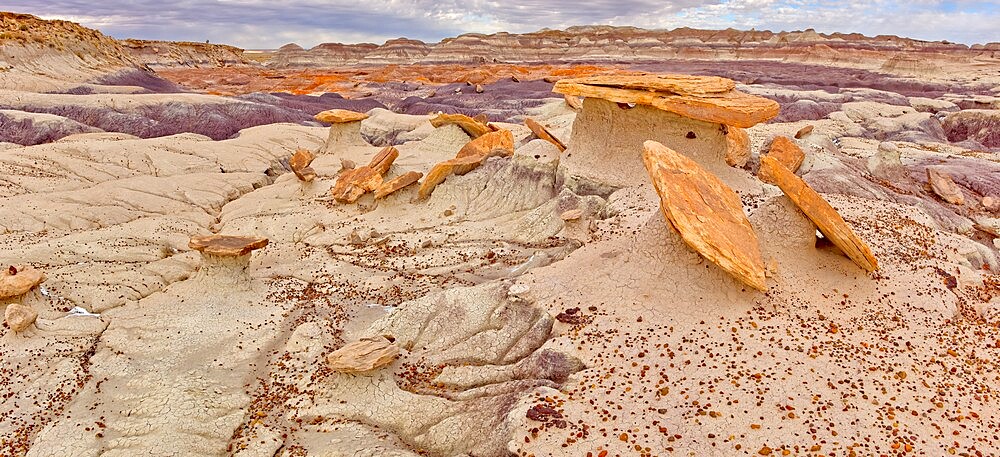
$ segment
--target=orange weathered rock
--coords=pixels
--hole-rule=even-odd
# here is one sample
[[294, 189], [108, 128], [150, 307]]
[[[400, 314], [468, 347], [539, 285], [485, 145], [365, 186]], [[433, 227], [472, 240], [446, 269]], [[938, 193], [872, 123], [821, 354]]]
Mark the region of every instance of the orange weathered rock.
[[728, 165], [733, 167], [742, 168], [748, 162], [750, 155], [750, 144], [749, 137], [745, 129], [737, 127], [727, 127], [726, 138], [726, 147], [725, 160]]
[[382, 175], [370, 166], [365, 166], [357, 168], [346, 170], [339, 175], [336, 182], [331, 190], [331, 194], [335, 200], [341, 203], [352, 203], [366, 193], [377, 189], [383, 184]]
[[693, 119], [738, 127], [749, 127], [776, 117], [779, 111], [778, 102], [744, 93], [734, 90], [735, 84], [729, 79], [707, 76], [670, 75], [648, 76], [606, 76], [559, 80], [552, 91], [562, 94], [603, 99], [619, 103], [633, 103], [647, 105]]
[[769, 156], [762, 156], [761, 161], [761, 170], [774, 179], [774, 182], [818, 228], [823, 234], [828, 239], [864, 270], [871, 272], [878, 269], [878, 262], [868, 247], [852, 230], [835, 209], [801, 179], [795, 175], [776, 159]]
[[583, 107], [583, 101], [582, 97], [570, 95], [566, 94], [568, 95], [563, 95], [566, 102], [572, 109], [577, 110], [581, 110]]
[[964, 195], [961, 189], [952, 179], [949, 175], [932, 168], [927, 168], [926, 171], [929, 183], [934, 193], [947, 202], [957, 205], [964, 205]]
[[298, 149], [291, 157], [289, 160], [289, 164], [293, 172], [299, 180], [306, 182], [310, 182], [314, 180], [317, 175], [314, 169], [309, 166], [311, 164], [315, 157], [310, 151], [303, 149]]
[[225, 257], [236, 257], [246, 255], [253, 251], [267, 246], [269, 241], [267, 238], [246, 236], [220, 235], [216, 235], [198, 236], [192, 237], [189, 242], [189, 247], [202, 253], [207, 254]]
[[[781, 163], [786, 169], [793, 173], [798, 170], [805, 158], [803, 151], [794, 141], [787, 137], [783, 136], [778, 136], [773, 139], [767, 155]], [[763, 182], [773, 183], [774, 179], [768, 173], [769, 168], [761, 167], [758, 176]]]
[[508, 130], [499, 130], [499, 131], [487, 133], [469, 142], [457, 153], [456, 158], [472, 156], [481, 156], [483, 159], [494, 156], [511, 156], [514, 152], [513, 134]]
[[534, 135], [553, 144], [562, 152], [566, 150], [566, 146], [559, 139], [554, 136], [542, 125], [530, 118], [526, 118], [525, 121], [526, 126], [532, 131]]
[[493, 131], [487, 124], [488, 123], [462, 114], [447, 114], [443, 113], [438, 115], [430, 120], [431, 124], [435, 127], [440, 127], [446, 125], [456, 125], [463, 129], [470, 137], [474, 139]]
[[330, 368], [335, 372], [353, 374], [369, 372], [386, 366], [392, 363], [400, 354], [399, 346], [383, 338], [366, 338], [346, 345], [328, 355], [327, 362]]
[[389, 146], [384, 148], [377, 154], [373, 157], [368, 166], [375, 170], [379, 175], [384, 176], [388, 171], [392, 164], [399, 157], [399, 152], [394, 146]]
[[715, 176], [701, 168], [696, 162], [654, 141], [645, 141], [644, 146], [643, 161], [661, 201], [661, 209], [666, 219], [680, 234], [682, 239], [694, 250], [747, 285], [762, 291], [766, 290], [764, 265], [757, 237], [743, 210], [742, 202], [733, 190]]
[[380, 199], [417, 182], [423, 175], [421, 172], [414, 171], [410, 171], [402, 175], [396, 177], [382, 184], [375, 192], [375, 199]]
[[314, 118], [318, 121], [333, 124], [337, 124], [361, 121], [368, 118], [368, 114], [340, 109], [334, 109], [321, 112], [315, 115]]
[[5, 300], [18, 297], [27, 293], [33, 288], [42, 283], [45, 279], [44, 273], [40, 270], [29, 268], [18, 269], [14, 267], [9, 267], [0, 272], [0, 300]]
[[803, 127], [796, 132], [794, 136], [797, 139], [801, 139], [807, 136], [812, 133], [815, 127], [811, 124]]
[[450, 175], [463, 175], [476, 168], [485, 160], [485, 157], [477, 155], [470, 155], [472, 156], [459, 157], [441, 162], [435, 165], [427, 174], [418, 191], [418, 197], [422, 199], [429, 197], [435, 188]]

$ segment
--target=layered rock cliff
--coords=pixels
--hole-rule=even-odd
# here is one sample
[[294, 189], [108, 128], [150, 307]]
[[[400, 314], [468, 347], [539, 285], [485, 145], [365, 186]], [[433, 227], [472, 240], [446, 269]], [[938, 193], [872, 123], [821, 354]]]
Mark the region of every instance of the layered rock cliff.
[[972, 59], [995, 59], [1000, 57], [997, 44], [968, 46], [945, 41], [931, 42], [883, 35], [870, 37], [855, 33], [822, 34], [812, 30], [785, 32], [693, 29], [649, 30], [634, 27], [580, 26], [561, 30], [545, 30], [523, 34], [500, 33], [490, 34], [465, 34], [433, 44], [409, 39], [391, 40], [380, 46], [368, 45], [323, 44], [307, 51], [296, 45], [288, 45], [278, 50], [269, 65], [274, 67], [327, 66], [372, 63], [513, 62], [560, 62], [641, 61], [671, 59], [778, 60], [808, 63], [834, 64], [851, 67], [878, 69], [884, 66], [888, 70], [906, 73], [933, 71], [948, 63]]
[[156, 41], [128, 39], [121, 42], [127, 51], [142, 63], [152, 68], [175, 67], [224, 67], [246, 65], [251, 64], [243, 55], [244, 50], [234, 46], [207, 43]]

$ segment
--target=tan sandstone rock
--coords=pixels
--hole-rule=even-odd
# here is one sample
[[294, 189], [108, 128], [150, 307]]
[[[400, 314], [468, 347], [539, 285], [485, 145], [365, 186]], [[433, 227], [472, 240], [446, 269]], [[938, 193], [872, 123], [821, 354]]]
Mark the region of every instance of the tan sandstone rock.
[[985, 196], [982, 200], [982, 205], [988, 210], [994, 212], [1000, 210], [1000, 198], [995, 197], [991, 196]]
[[673, 75], [647, 75], [643, 76], [604, 76], [561, 80], [555, 84], [553, 91], [561, 94], [603, 99], [619, 103], [633, 103], [647, 105], [693, 119], [745, 128], [774, 118], [779, 113], [779, 105], [774, 101], [736, 91], [734, 82], [724, 78], [705, 76]]
[[560, 140], [554, 136], [542, 125], [530, 118], [526, 118], [525, 121], [526, 126], [539, 138], [547, 141], [553, 144], [562, 152], [566, 150], [565, 144]]
[[800, 178], [796, 176], [777, 160], [769, 156], [764, 156], [761, 160], [762, 173], [766, 173], [773, 178], [775, 183], [818, 228], [823, 234], [827, 238], [858, 265], [867, 271], [874, 271], [878, 269], [878, 262], [866, 244], [855, 234], [836, 210]]
[[727, 127], [726, 138], [726, 147], [725, 160], [727, 164], [733, 167], [742, 168], [748, 162], [750, 155], [750, 142], [749, 137], [745, 129], [737, 127]]
[[760, 251], [758, 239], [743, 210], [742, 202], [736, 194], [718, 178], [707, 172], [692, 160], [654, 141], [648, 141], [644, 144], [643, 161], [661, 201], [661, 209], [666, 219], [680, 234], [682, 239], [693, 249], [747, 285], [762, 291], [767, 289], [765, 282], [765, 267]]
[[267, 246], [269, 241], [267, 238], [246, 236], [220, 235], [217, 234], [213, 235], [192, 237], [189, 242], [189, 247], [202, 253], [207, 254], [224, 257], [237, 257], [247, 255], [253, 251]]
[[327, 356], [327, 361], [331, 369], [335, 372], [353, 374], [369, 372], [389, 365], [400, 355], [400, 349], [397, 345], [383, 338], [366, 338], [346, 345]]
[[477, 155], [469, 155], [471, 156], [459, 157], [436, 164], [427, 174], [418, 191], [418, 197], [422, 199], [428, 198], [432, 193], [434, 189], [450, 175], [463, 175], [476, 168], [485, 160], [485, 157]]
[[381, 186], [383, 182], [381, 174], [370, 166], [364, 166], [358, 168], [346, 170], [339, 175], [336, 182], [331, 190], [331, 194], [335, 200], [341, 203], [352, 203], [366, 193], [376, 190]]
[[317, 175], [314, 169], [309, 166], [311, 164], [315, 157], [310, 151], [303, 149], [298, 149], [291, 157], [289, 160], [289, 164], [293, 172], [299, 180], [306, 182], [310, 182], [314, 180]]
[[396, 177], [382, 184], [375, 192], [375, 199], [380, 199], [417, 182], [423, 175], [422, 173], [415, 171], [410, 171], [402, 175]]
[[957, 205], [964, 205], [964, 195], [959, 187], [948, 174], [944, 173], [932, 168], [927, 168], [926, 171], [929, 183], [934, 193], [947, 202]]
[[17, 332], [21, 332], [30, 327], [36, 321], [38, 314], [34, 309], [29, 306], [18, 303], [12, 303], [6, 307], [5, 313], [5, 321], [12, 331]]
[[384, 148], [377, 154], [373, 157], [368, 166], [375, 170], [379, 175], [384, 176], [399, 155], [399, 151], [393, 146], [389, 146]]
[[0, 301], [19, 297], [25, 294], [45, 280], [45, 276], [43, 272], [39, 270], [31, 268], [18, 269], [14, 267], [9, 267], [0, 272]]
[[794, 138], [801, 139], [811, 134], [815, 128], [812, 124], [804, 126], [795, 133]]
[[[783, 136], [779, 136], [774, 138], [769, 149], [768, 156], [778, 161], [788, 170], [793, 173], [799, 169], [805, 158], [803, 151], [794, 141], [787, 137]], [[759, 174], [760, 180], [770, 183], [774, 183], [774, 178], [768, 174], [770, 168], [761, 167]]]
[[334, 109], [321, 112], [315, 115], [314, 118], [318, 121], [333, 124], [340, 124], [344, 123], [357, 122], [368, 118], [368, 114], [340, 109]]
[[431, 124], [435, 127], [440, 127], [446, 125], [456, 125], [463, 129], [468, 135], [474, 139], [493, 131], [485, 121], [477, 119], [461, 114], [447, 114], [443, 113], [438, 115], [430, 120]]

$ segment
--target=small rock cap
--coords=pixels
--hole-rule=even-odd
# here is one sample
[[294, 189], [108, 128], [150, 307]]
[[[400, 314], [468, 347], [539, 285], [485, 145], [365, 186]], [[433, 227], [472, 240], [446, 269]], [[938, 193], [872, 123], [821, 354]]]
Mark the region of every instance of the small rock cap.
[[45, 276], [43, 272], [39, 270], [30, 268], [19, 270], [15, 267], [11, 266], [0, 271], [0, 299], [7, 299], [20, 296], [28, 292], [33, 288], [41, 283], [45, 280]]
[[367, 114], [343, 109], [333, 109], [318, 113], [314, 117], [315, 120], [326, 123], [335, 124], [347, 123], [361, 121], [369, 117]]
[[192, 237], [188, 244], [190, 248], [206, 254], [228, 257], [234, 257], [246, 255], [253, 251], [267, 246], [269, 240], [265, 238], [245, 236], [217, 235], [209, 235], [207, 236], [198, 236]]

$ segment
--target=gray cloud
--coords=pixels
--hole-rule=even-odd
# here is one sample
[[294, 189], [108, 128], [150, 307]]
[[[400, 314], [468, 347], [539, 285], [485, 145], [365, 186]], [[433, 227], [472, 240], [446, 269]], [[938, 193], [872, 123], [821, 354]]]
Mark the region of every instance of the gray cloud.
[[893, 34], [925, 39], [945, 39], [967, 43], [1000, 41], [1000, 0], [848, 0], [836, 2], [813, 0], [601, 0], [586, 2], [559, 0], [293, 0], [280, 2], [259, 0], [172, 1], [106, 1], [52, 0], [45, 2], [17, 0], [4, 2], [3, 9], [76, 21], [116, 37], [223, 42], [249, 48], [273, 48], [292, 41], [307, 47], [324, 42], [379, 42], [403, 36], [431, 42], [466, 32], [492, 33], [499, 31], [523, 32], [588, 24], [633, 25], [652, 28], [694, 27], [787, 30], [814, 28], [823, 32], [861, 32], [867, 34]]

